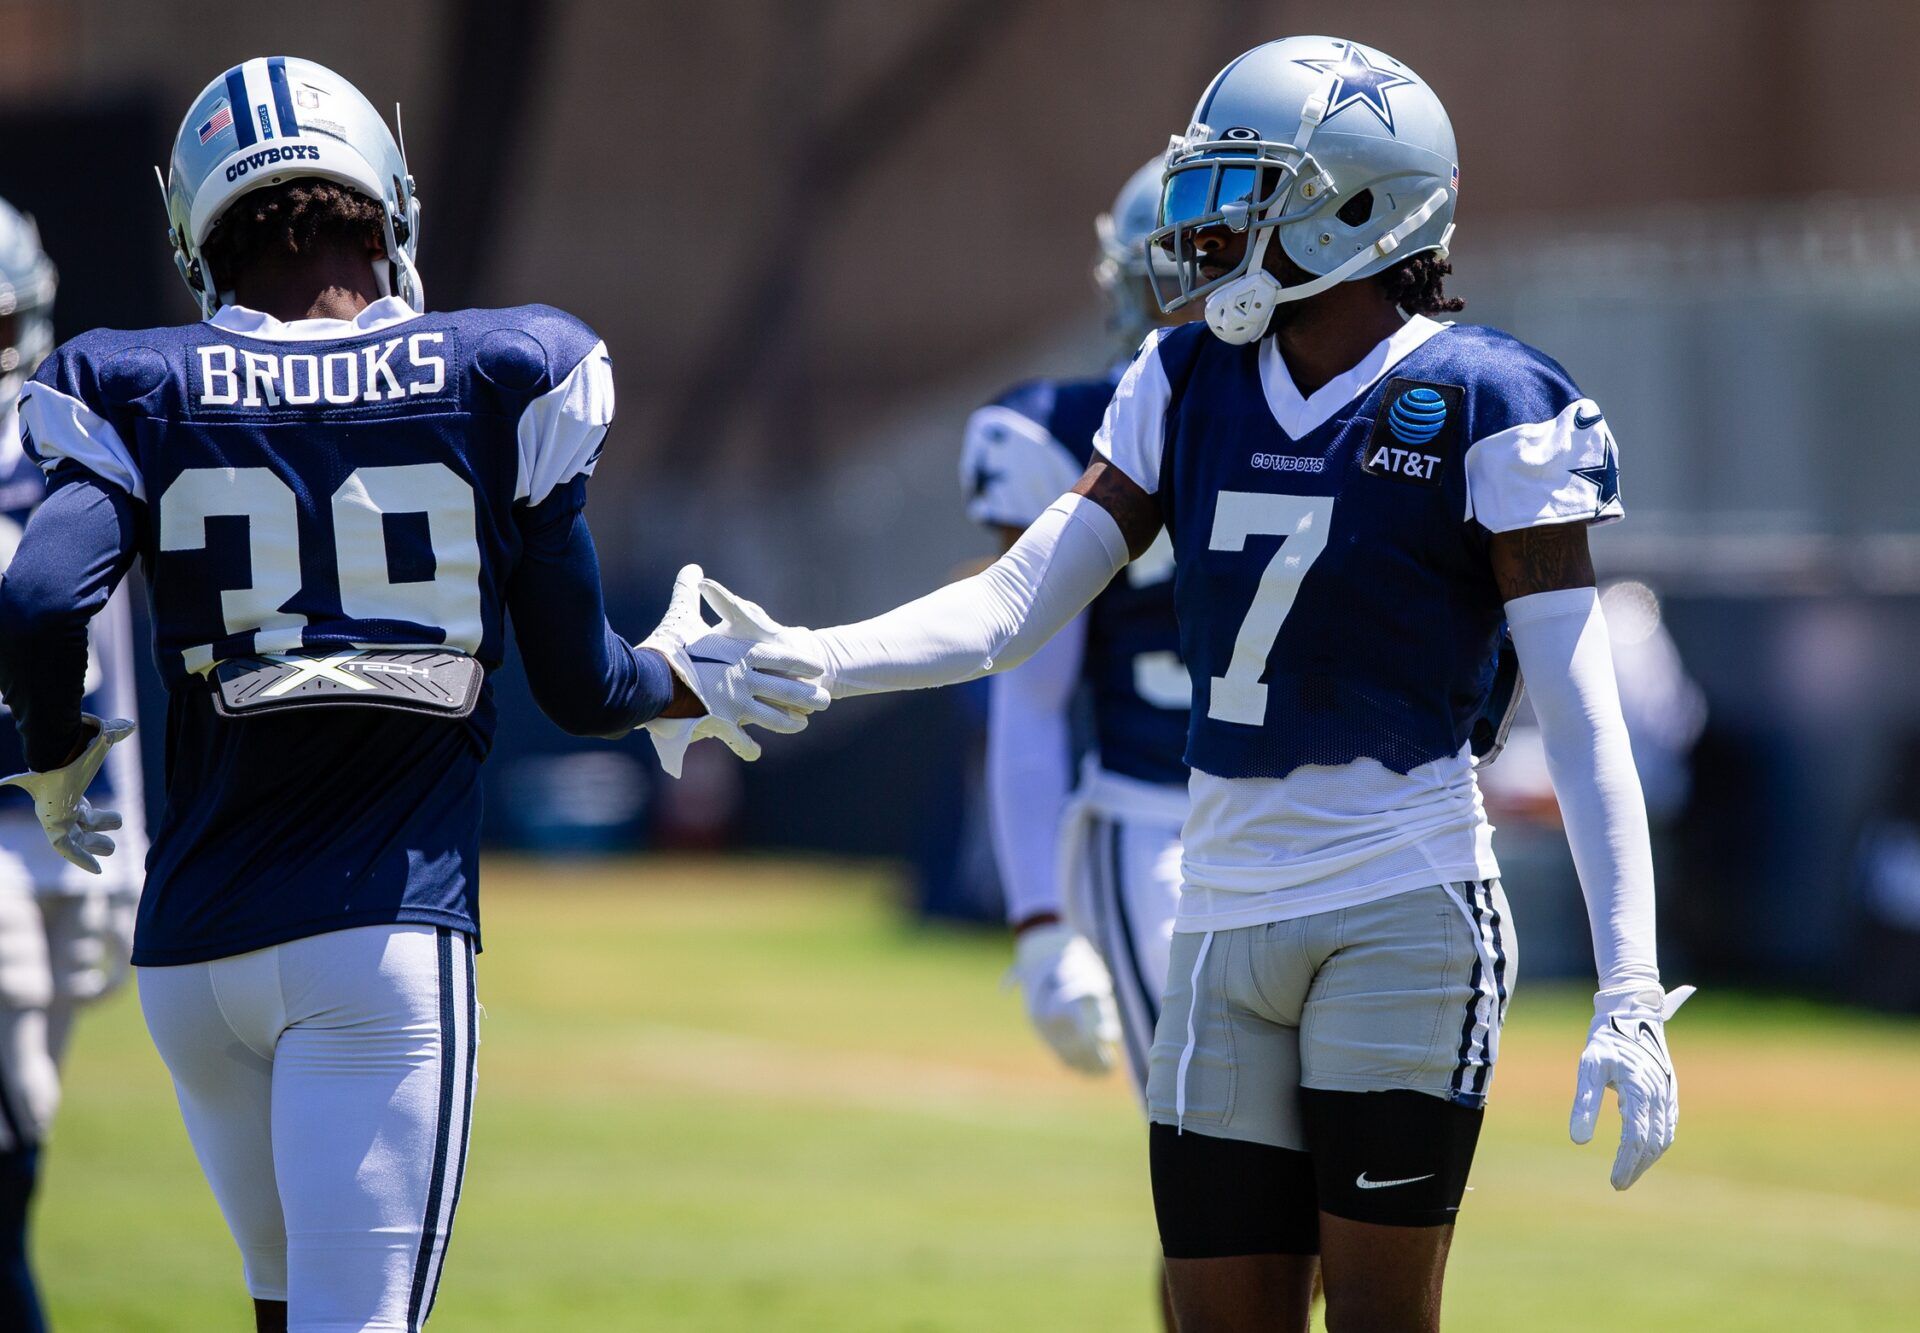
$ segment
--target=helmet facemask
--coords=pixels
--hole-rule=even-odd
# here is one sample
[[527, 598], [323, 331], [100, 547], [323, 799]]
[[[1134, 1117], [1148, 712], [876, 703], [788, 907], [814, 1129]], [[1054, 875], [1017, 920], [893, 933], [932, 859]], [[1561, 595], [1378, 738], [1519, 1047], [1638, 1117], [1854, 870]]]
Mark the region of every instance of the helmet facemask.
[[[1245, 274], [1263, 260], [1266, 235], [1279, 226], [1296, 221], [1316, 210], [1318, 200], [1309, 201], [1314, 191], [1302, 189], [1303, 200], [1295, 204], [1289, 197], [1303, 174], [1316, 181], [1323, 175], [1311, 156], [1282, 143], [1211, 140], [1190, 144], [1176, 139], [1165, 176], [1160, 226], [1148, 236], [1149, 278], [1163, 315], [1197, 299], [1202, 299]], [[1205, 257], [1196, 244], [1198, 236], [1217, 227], [1248, 237], [1248, 244], [1232, 270], [1208, 279], [1201, 270]]]

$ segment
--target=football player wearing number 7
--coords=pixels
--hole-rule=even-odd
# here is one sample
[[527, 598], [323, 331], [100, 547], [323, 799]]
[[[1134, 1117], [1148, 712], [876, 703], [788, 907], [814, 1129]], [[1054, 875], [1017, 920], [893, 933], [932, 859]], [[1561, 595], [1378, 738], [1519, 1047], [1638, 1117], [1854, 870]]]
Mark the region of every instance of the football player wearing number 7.
[[1515, 937], [1472, 767], [1472, 741], [1509, 630], [1536, 707], [1590, 916], [1600, 984], [1577, 1084], [1572, 1136], [1588, 1140], [1605, 1087], [1616, 1090], [1623, 1125], [1611, 1183], [1626, 1189], [1672, 1142], [1678, 1098], [1662, 1027], [1688, 989], [1666, 993], [1657, 970], [1649, 840], [1588, 556], [1587, 527], [1622, 515], [1614, 443], [1601, 411], [1551, 359], [1496, 330], [1439, 322], [1458, 179], [1454, 134], [1438, 98], [1408, 66], [1360, 43], [1304, 36], [1255, 47], [1216, 75], [1166, 158], [1156, 279], [1166, 308], [1204, 301], [1207, 322], [1154, 333], [1119, 383], [1086, 474], [985, 571], [869, 621], [825, 630], [790, 629], [746, 650], [749, 665], [817, 678], [836, 697], [944, 684], [1015, 666], [1038, 650], [1164, 529], [1173, 537], [1182, 656], [1193, 681], [1182, 895], [1149, 1076], [1153, 1186], [1175, 1308], [1183, 1331], [1306, 1329], [1315, 1264], [1323, 1275], [1331, 1329], [1437, 1330], [1445, 1259], [1483, 1116], [1516, 967]]
[[241, 1252], [258, 1329], [420, 1329], [431, 1311], [462, 1186], [475, 1067], [479, 775], [495, 722], [489, 677], [502, 658], [510, 619], [535, 699], [567, 731], [612, 738], [646, 725], [671, 768], [689, 739], [707, 733], [754, 758], [743, 724], [794, 732], [826, 698], [818, 687], [745, 668], [740, 646], [759, 631], [740, 618], [705, 645], [694, 567], [683, 571], [664, 622], [636, 649], [609, 628], [583, 501], [614, 410], [607, 348], [580, 320], [546, 306], [430, 313], [415, 260], [421, 213], [400, 147], [367, 99], [333, 71], [295, 58], [249, 59], [210, 83], [182, 122], [165, 190], [175, 260], [205, 319], [184, 327], [89, 333], [52, 352], [19, 399], [24, 446], [50, 484], [0, 587], [0, 691], [14, 710], [30, 772], [20, 777], [55, 848], [83, 867], [111, 850], [112, 819], [81, 796], [107, 749], [132, 728], [82, 714], [88, 621], [137, 557], [151, 586], [156, 656], [169, 691], [166, 803], [154, 840], [133, 949], [143, 1013], [174, 1082], [189, 1136]]

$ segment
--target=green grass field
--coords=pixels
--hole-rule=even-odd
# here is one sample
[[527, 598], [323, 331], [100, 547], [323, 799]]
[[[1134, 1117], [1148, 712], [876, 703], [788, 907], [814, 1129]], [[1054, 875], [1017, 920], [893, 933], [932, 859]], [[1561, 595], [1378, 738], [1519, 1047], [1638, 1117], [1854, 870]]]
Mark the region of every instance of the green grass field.
[[[1139, 1117], [1121, 1080], [1088, 1082], [1056, 1069], [1026, 1030], [1016, 995], [1001, 990], [1002, 938], [909, 926], [892, 905], [884, 873], [821, 862], [493, 863], [487, 877], [480, 1092], [470, 1175], [434, 1327], [446, 1330], [1147, 1330], [1154, 1241]], [[1569, 1145], [1564, 1122], [1585, 1014], [1583, 994], [1527, 987], [1523, 978], [1452, 1266], [1448, 1323], [1463, 1330], [1909, 1330], [1920, 1314], [1920, 1163], [1912, 1109], [1920, 1103], [1920, 1028], [1807, 1006], [1702, 995], [1673, 1026], [1687, 1114], [1676, 1150], [1627, 1196], [1606, 1186], [1610, 1150]], [[61, 1333], [250, 1328], [237, 1257], [196, 1168], [130, 994], [94, 1013], [80, 1030], [40, 1212], [38, 1258]]]

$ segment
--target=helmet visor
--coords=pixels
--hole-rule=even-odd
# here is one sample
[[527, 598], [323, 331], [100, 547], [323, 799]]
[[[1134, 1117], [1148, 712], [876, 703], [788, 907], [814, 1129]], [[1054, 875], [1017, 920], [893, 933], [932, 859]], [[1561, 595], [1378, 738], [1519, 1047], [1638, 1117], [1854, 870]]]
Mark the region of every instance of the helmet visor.
[[1255, 204], [1260, 172], [1257, 166], [1228, 166], [1218, 158], [1173, 170], [1164, 188], [1160, 221], [1161, 226], [1189, 224], [1220, 212], [1223, 206], [1234, 203]]
[[[1287, 144], [1263, 142], [1202, 144], [1189, 156], [1168, 168], [1163, 189], [1158, 229], [1148, 238], [1150, 281], [1163, 314], [1205, 295], [1243, 273], [1255, 248], [1251, 243], [1257, 233], [1294, 219], [1295, 214], [1284, 213], [1292, 183], [1303, 174], [1318, 173], [1310, 158]], [[1216, 227], [1246, 234], [1249, 242], [1235, 271], [1210, 277], [1204, 271], [1197, 236]]]

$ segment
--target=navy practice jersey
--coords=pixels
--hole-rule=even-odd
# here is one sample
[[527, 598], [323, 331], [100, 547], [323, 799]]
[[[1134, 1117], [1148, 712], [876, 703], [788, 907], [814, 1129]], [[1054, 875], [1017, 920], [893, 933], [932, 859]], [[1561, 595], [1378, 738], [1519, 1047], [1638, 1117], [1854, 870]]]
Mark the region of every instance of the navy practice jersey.
[[[1596, 521], [1619, 515], [1617, 463], [1602, 415], [1553, 361], [1497, 330], [1410, 323], [1399, 348], [1376, 348], [1376, 377], [1342, 402], [1345, 384], [1330, 385], [1331, 414], [1315, 420], [1314, 398], [1300, 403], [1292, 432], [1277, 414], [1261, 359], [1279, 356], [1271, 341], [1232, 347], [1197, 325], [1170, 331], [1148, 353], [1163, 373], [1165, 400], [1152, 414], [1154, 489], [1174, 540], [1181, 643], [1194, 685], [1187, 758], [1196, 769], [1227, 778], [1283, 778], [1305, 765], [1338, 766], [1369, 759], [1398, 774], [1462, 752], [1494, 686], [1505, 617], [1487, 551], [1489, 533], [1549, 521]], [[1131, 476], [1148, 464], [1122, 446], [1120, 464]]]
[[[92, 624], [84, 711], [103, 718], [135, 716], [135, 683], [132, 673], [131, 619], [126, 592], [118, 592]], [[4, 575], [29, 518], [47, 492], [43, 475], [20, 445], [15, 412], [0, 413], [0, 576]], [[132, 857], [107, 865], [111, 877], [138, 880], [137, 869], [127, 865], [142, 855], [145, 846], [138, 745], [125, 745], [113, 750], [86, 793], [95, 804], [121, 812], [128, 831], [115, 837], [122, 849], [134, 849]], [[4, 700], [0, 698], [0, 775], [27, 769], [24, 750]], [[16, 798], [3, 804], [26, 811], [27, 803]], [[36, 828], [31, 837], [44, 841]]]
[[44, 363], [21, 399], [27, 447], [47, 468], [78, 466], [132, 496], [152, 603], [156, 659], [170, 696], [166, 741], [167, 807], [155, 835], [134, 961], [156, 965], [223, 956], [319, 932], [367, 924], [418, 922], [476, 930], [474, 876], [481, 809], [480, 769], [495, 723], [490, 688], [465, 720], [373, 708], [307, 708], [229, 719], [216, 713], [207, 671], [226, 658], [376, 647], [442, 647], [474, 656], [491, 672], [504, 651], [506, 587], [522, 551], [522, 518], [534, 508], [583, 504], [578, 478], [596, 462], [613, 409], [606, 347], [580, 321], [546, 306], [417, 315], [388, 297], [350, 321], [280, 321], [231, 306], [203, 324], [132, 332], [94, 331], [62, 346]]
[[[1108, 771], [1151, 783], [1184, 783], [1188, 772], [1182, 759], [1190, 691], [1175, 622], [1172, 546], [1164, 541], [1129, 565], [1090, 606], [1081, 674], [1089, 696], [1099, 763]], [[1093, 456], [1093, 439], [1125, 364], [1100, 379], [1029, 382], [1010, 390], [970, 419], [961, 464], [969, 517], [985, 525], [1022, 529], [1075, 484]]]

